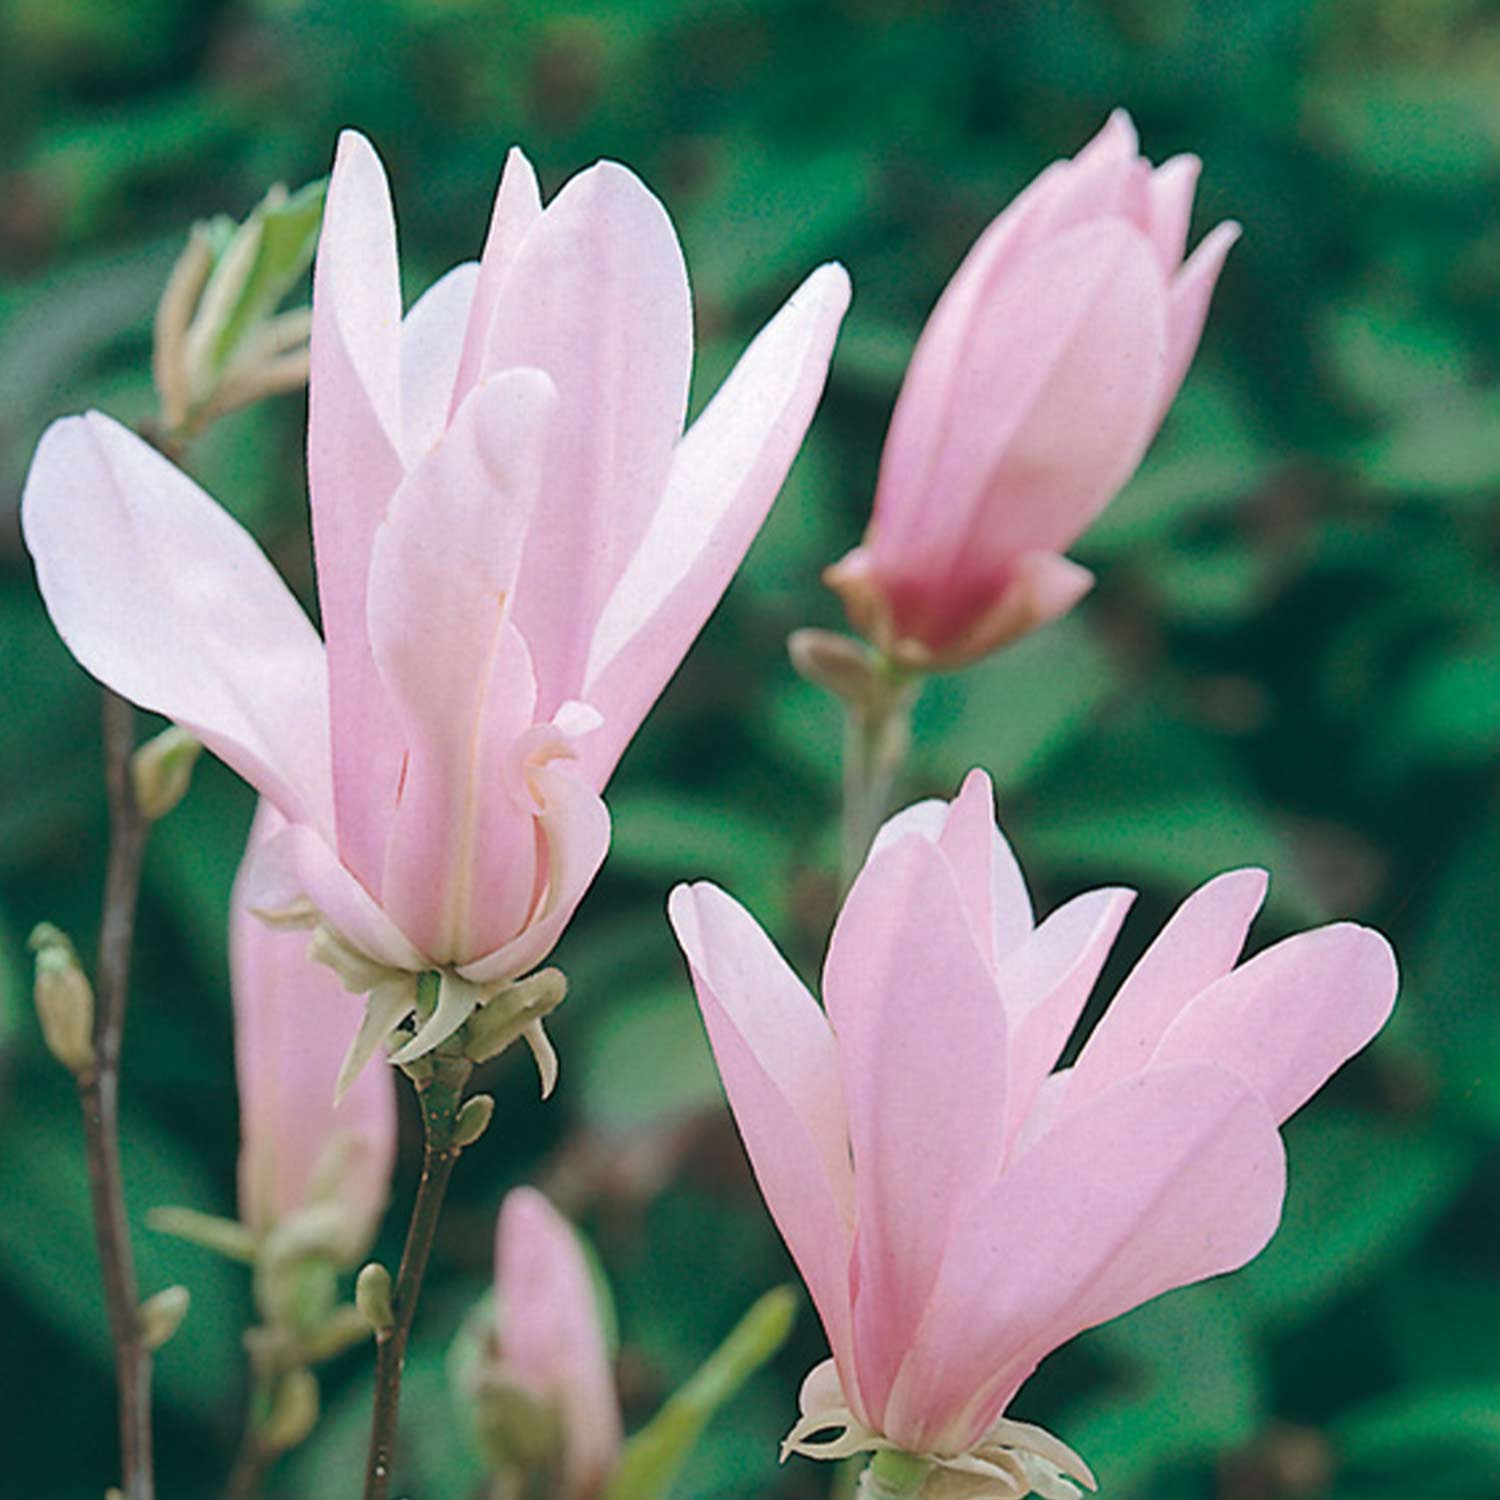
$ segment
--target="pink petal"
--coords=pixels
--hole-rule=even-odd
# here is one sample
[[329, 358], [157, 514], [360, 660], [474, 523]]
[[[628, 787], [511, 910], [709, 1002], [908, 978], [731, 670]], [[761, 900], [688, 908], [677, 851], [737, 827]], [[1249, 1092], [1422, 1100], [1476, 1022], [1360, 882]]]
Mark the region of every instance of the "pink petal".
[[1024, 876], [1008, 843], [995, 821], [993, 784], [984, 770], [970, 770], [952, 807], [938, 845], [950, 861], [958, 887], [970, 905], [970, 916], [983, 953], [993, 963], [1005, 958], [1033, 935], [1034, 915]]
[[669, 898], [669, 919], [690, 966], [699, 1003], [731, 1108], [766, 1203], [809, 1288], [852, 1402], [859, 1403], [850, 1326], [849, 1259], [852, 1246], [854, 1194], [845, 1111], [833, 1036], [821, 1010], [753, 919], [741, 906], [711, 884], [679, 885]]
[[[522, 553], [541, 479], [541, 462], [553, 400], [552, 383], [538, 371], [512, 370], [491, 379], [468, 398], [446, 436], [406, 478], [374, 540], [370, 567], [369, 636], [408, 753], [385, 860], [381, 899], [424, 952], [441, 962], [467, 962], [513, 936], [533, 901], [535, 851], [529, 810], [520, 813], [486, 792], [486, 783], [498, 783], [504, 755], [531, 723], [536, 687], [525, 643], [509, 621]], [[474, 861], [493, 858], [516, 863], [501, 906], [475, 903]]]
[[1240, 237], [1242, 228], [1234, 221], [1226, 221], [1215, 228], [1204, 238], [1171, 283], [1168, 317], [1167, 349], [1164, 370], [1158, 390], [1159, 411], [1153, 430], [1160, 425], [1186, 374], [1201, 338], [1213, 292], [1229, 251]]
[[524, 237], [499, 290], [484, 365], [489, 372], [523, 365], [545, 371], [557, 386], [558, 406], [546, 457], [541, 505], [550, 523], [530, 534], [516, 618], [535, 659], [544, 718], [570, 697], [579, 699], [594, 622], [650, 522], [667, 476], [685, 415], [692, 350], [692, 325], [687, 279], [675, 232], [660, 202], [625, 168], [604, 162], [570, 180]]
[[1083, 894], [1052, 913], [1000, 967], [996, 982], [1004, 998], [1010, 1027], [1010, 1096], [1004, 1136], [1008, 1151], [1017, 1139], [1042, 1088], [1079, 1018], [1135, 895], [1126, 889], [1106, 889]]
[[181, 471], [119, 424], [98, 413], [57, 421], [44, 434], [31, 465], [23, 497], [22, 524], [44, 601], [61, 636], [86, 670], [126, 697], [185, 726], [292, 818], [332, 827], [326, 668], [322, 646], [305, 614], [249, 534]]
[[371, 654], [365, 626], [368, 565], [373, 534], [402, 478], [401, 307], [394, 221], [385, 176], [371, 145], [352, 131], [342, 135], [329, 188], [314, 273], [309, 396], [308, 463], [321, 616], [328, 648], [338, 844], [341, 857], [370, 886], [379, 882], [387, 820], [395, 799], [403, 750]]
[[1176, 275], [1184, 256], [1197, 183], [1201, 170], [1201, 162], [1196, 156], [1184, 154], [1169, 159], [1151, 174], [1148, 190], [1149, 212], [1148, 232], [1156, 248], [1163, 273], [1170, 278]]
[[480, 378], [500, 291], [524, 237], [543, 214], [536, 174], [524, 154], [514, 147], [508, 152], [493, 207], [468, 327], [462, 341], [459, 368], [452, 392], [451, 410], [454, 414]]
[[472, 261], [454, 267], [430, 287], [404, 316], [401, 332], [401, 370], [403, 433], [413, 462], [419, 462], [440, 440], [448, 424], [450, 404], [480, 268]]
[[563, 1494], [582, 1497], [595, 1494], [616, 1467], [623, 1439], [618, 1399], [592, 1275], [574, 1230], [539, 1192], [522, 1186], [506, 1195], [497, 1225], [496, 1280], [500, 1359], [505, 1372], [534, 1393], [558, 1403], [563, 1426], [564, 1458]]
[[606, 724], [587, 749], [592, 772], [601, 785], [722, 595], [766, 515], [796, 455], [823, 389], [834, 341], [849, 298], [848, 277], [841, 267], [830, 265], [815, 271], [759, 334], [677, 448], [656, 512], [604, 605], [590, 645], [582, 697], [599, 707]]
[[[349, 1216], [351, 1253], [357, 1254], [372, 1238], [388, 1197], [396, 1143], [396, 1102], [391, 1072], [383, 1068], [366, 1070], [334, 1108], [334, 1082], [361, 1017], [361, 1001], [345, 992], [331, 970], [308, 959], [306, 932], [275, 932], [249, 913], [243, 869], [231, 896], [230, 947], [241, 1142], [239, 1165], [241, 1220], [260, 1236], [309, 1205], [316, 1178], [324, 1178]], [[246, 858], [284, 825], [270, 804], [262, 802], [253, 826]], [[327, 1169], [335, 1161], [340, 1169], [330, 1176]]]
[[912, 1337], [940, 1265], [956, 1216], [986, 1190], [997, 1172], [1007, 1090], [1006, 1013], [990, 967], [979, 949], [947, 859], [931, 842], [908, 836], [867, 863], [850, 892], [831, 938], [824, 975], [824, 997], [838, 1043], [839, 1068], [847, 1100], [857, 1202], [855, 1341], [862, 1395], [877, 1422], [897, 1366]]
[[1187, 898], [1131, 972], [1095, 1028], [1072, 1071], [1067, 1096], [1068, 1107], [1073, 1109], [1111, 1084], [1147, 1065], [1170, 1024], [1198, 994], [1235, 967], [1251, 923], [1264, 898], [1268, 880], [1264, 870], [1245, 869], [1218, 876]]
[[899, 495], [883, 464], [871, 539], [881, 573], [897, 590], [946, 579], [943, 610], [972, 615], [1006, 578], [1011, 559], [1022, 552], [1062, 550], [1080, 533], [1132, 473], [1158, 418], [1166, 344], [1166, 287], [1148, 240], [1122, 219], [1089, 222], [1041, 245], [1008, 270], [977, 313], [937, 426], [930, 433], [913, 433], [894, 416], [886, 453], [910, 441], [928, 455], [920, 474], [911, 470]]
[[536, 803], [537, 836], [545, 850], [546, 886], [534, 911], [518, 935], [486, 954], [458, 966], [458, 973], [477, 984], [499, 983], [522, 976], [541, 963], [555, 945], [602, 864], [609, 845], [610, 821], [607, 809], [590, 787], [563, 760], [530, 769], [528, 781]]
[[922, 1327], [887, 1407], [886, 1435], [911, 1450], [961, 1451], [992, 1421], [1043, 1357], [1084, 1329], [1113, 1318], [1165, 1291], [1236, 1268], [1259, 1252], [1275, 1229], [1284, 1195], [1285, 1171], [1281, 1140], [1262, 1101], [1238, 1079], [1215, 1068], [1196, 1066], [1152, 1071], [1121, 1081], [1063, 1120], [1008, 1171], [956, 1231]]
[[1210, 1062], [1246, 1080], [1263, 1098], [1278, 1122], [1296, 1112], [1346, 1060], [1364, 1047], [1382, 1027], [1392, 1011], [1399, 981], [1391, 945], [1377, 932], [1351, 923], [1338, 923], [1291, 937], [1263, 952], [1205, 990], [1172, 1022], [1151, 1060], [1150, 1070], [1180, 1062]]
[[308, 826], [292, 824], [280, 830], [253, 851], [243, 875], [245, 903], [254, 911], [274, 918], [296, 911], [300, 903], [309, 902], [348, 945], [382, 965], [417, 973], [435, 966], [404, 934], [319, 835]]
[[[1118, 109], [1076, 159], [1051, 164], [985, 229], [951, 279], [924, 328], [902, 384], [882, 457], [872, 536], [880, 539], [881, 560], [890, 563], [924, 525], [956, 536], [966, 530], [974, 506], [983, 498], [975, 488], [944, 496], [941, 510], [928, 510], [920, 526], [912, 509], [933, 491], [929, 478], [946, 438], [950, 408], [962, 398], [962, 386], [974, 361], [973, 346], [993, 320], [991, 309], [1018, 267], [1050, 239], [1117, 213], [1123, 198], [1122, 182], [1136, 160], [1136, 135], [1128, 115]], [[1003, 395], [993, 403], [994, 410], [1006, 410]], [[941, 550], [942, 538], [932, 536], [932, 550]]]

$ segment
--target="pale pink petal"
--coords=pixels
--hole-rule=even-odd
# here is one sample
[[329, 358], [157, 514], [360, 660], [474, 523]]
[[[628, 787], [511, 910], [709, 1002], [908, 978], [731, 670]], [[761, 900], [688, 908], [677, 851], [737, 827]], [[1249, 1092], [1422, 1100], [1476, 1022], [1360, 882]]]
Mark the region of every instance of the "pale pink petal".
[[558, 391], [558, 408], [548, 447], [541, 507], [550, 523], [531, 532], [515, 614], [536, 661], [542, 715], [548, 718], [565, 699], [580, 697], [591, 637], [603, 603], [641, 540], [661, 495], [685, 415], [692, 350], [692, 324], [687, 279], [676, 235], [662, 205], [632, 173], [614, 163], [602, 163], [571, 179], [521, 241], [499, 291], [483, 367], [490, 372], [523, 365], [546, 371]]
[[1158, 394], [1159, 411], [1152, 431], [1160, 425], [1186, 374], [1200, 341], [1213, 292], [1229, 251], [1240, 237], [1242, 228], [1232, 220], [1220, 224], [1205, 237], [1171, 283], [1169, 304], [1166, 359]]
[[[969, 334], [961, 368], [935, 431], [912, 439], [926, 442], [930, 461], [911, 492], [883, 500], [889, 480], [883, 466], [870, 546], [894, 599], [898, 620], [910, 609], [902, 598], [903, 578], [921, 581], [940, 573], [949, 580], [942, 600], [921, 599], [921, 608], [963, 620], [983, 611], [1018, 553], [1062, 550], [1080, 533], [1132, 473], [1159, 418], [1159, 394], [1166, 358], [1166, 285], [1145, 235], [1122, 220], [1092, 221], [1036, 248], [1007, 273]], [[895, 417], [886, 452], [898, 441]], [[927, 634], [949, 628], [936, 621]]]
[[304, 825], [289, 825], [257, 847], [244, 872], [245, 900], [253, 911], [275, 918], [296, 912], [300, 903], [310, 903], [334, 931], [358, 952], [387, 967], [419, 973], [435, 965], [417, 949], [318, 834]]
[[985, 1191], [997, 1171], [1007, 1092], [1006, 1012], [944, 855], [924, 838], [908, 836], [867, 863], [851, 890], [830, 941], [822, 989], [835, 1035], [848, 1110], [857, 1202], [855, 1341], [862, 1395], [876, 1421], [935, 1279], [956, 1215]]
[[849, 1273], [854, 1208], [847, 1128], [835, 1043], [823, 1013], [750, 915], [717, 887], [703, 883], [675, 888], [668, 904], [671, 923], [690, 965], [696, 992], [730, 1105], [766, 1203], [806, 1281], [853, 1403], [859, 1401], [850, 1330]]
[[995, 821], [993, 785], [987, 773], [978, 769], [970, 770], [952, 806], [938, 844], [950, 861], [957, 885], [970, 905], [970, 915], [982, 951], [992, 964], [1004, 959], [1031, 936], [1034, 925], [1033, 911], [1024, 876], [1010, 846]]
[[1217, 876], [1185, 900], [1131, 972], [1089, 1038], [1071, 1074], [1066, 1106], [1073, 1109], [1112, 1083], [1146, 1066], [1171, 1023], [1202, 990], [1229, 972], [1238, 959], [1251, 923], [1264, 898], [1268, 877], [1263, 870], [1245, 869]]
[[607, 852], [610, 835], [610, 815], [598, 795], [562, 760], [528, 770], [528, 780], [536, 805], [537, 838], [545, 847], [546, 882], [529, 921], [519, 934], [491, 952], [457, 966], [460, 975], [484, 986], [520, 977], [541, 963], [552, 949], [593, 880]]
[[447, 427], [465, 331], [468, 325], [479, 269], [477, 263], [467, 262], [454, 267], [424, 292], [403, 318], [401, 333], [401, 373], [403, 430], [411, 463], [418, 463], [440, 439]]
[[[410, 472], [375, 539], [370, 564], [369, 633], [375, 657], [407, 751], [386, 854], [381, 900], [426, 954], [443, 962], [467, 962], [513, 936], [532, 903], [535, 837], [527, 814], [486, 823], [479, 814], [487, 783], [498, 782], [507, 749], [531, 725], [535, 686], [526, 645], [509, 621], [523, 547], [540, 484], [542, 456], [553, 399], [552, 383], [538, 371], [512, 369], [474, 390], [443, 440]], [[509, 861], [522, 860], [504, 909], [475, 910], [474, 863], [480, 858]]]
[[1170, 158], [1151, 174], [1148, 191], [1149, 207], [1148, 232], [1157, 250], [1164, 274], [1170, 278], [1176, 275], [1184, 256], [1196, 187], [1201, 170], [1201, 161], [1196, 156], [1185, 154]]
[[606, 724], [587, 749], [590, 768], [601, 785], [722, 595], [766, 515], [796, 455], [823, 390], [835, 338], [849, 299], [849, 281], [841, 266], [829, 265], [814, 272], [759, 334], [677, 448], [656, 512], [604, 605], [590, 643], [582, 697], [599, 707]]
[[122, 695], [185, 726], [289, 816], [332, 830], [326, 666], [322, 645], [302, 609], [248, 533], [183, 473], [129, 431], [97, 412], [53, 423], [34, 455], [23, 496], [22, 526], [44, 600], [58, 632], [85, 669]]
[[1235, 1074], [1256, 1090], [1279, 1122], [1297, 1111], [1347, 1059], [1363, 1048], [1382, 1027], [1393, 1009], [1399, 979], [1393, 952], [1379, 932], [1351, 923], [1339, 923], [1297, 935], [1271, 947], [1203, 991], [1171, 1024], [1151, 1060], [1149, 1070], [1179, 1062], [1210, 1062]]
[[1008, 1014], [1010, 1030], [1010, 1090], [1004, 1137], [1008, 1150], [1017, 1138], [1045, 1080], [1053, 1068], [1088, 999], [1135, 895], [1130, 890], [1111, 888], [1080, 895], [1051, 914], [1001, 965], [996, 979]]
[[536, 175], [524, 153], [514, 146], [507, 154], [488, 229], [468, 327], [461, 343], [461, 354], [456, 381], [452, 389], [451, 411], [455, 413], [482, 374], [491, 328], [502, 285], [512, 265], [522, 240], [541, 216], [542, 208]]
[[[360, 1252], [372, 1238], [388, 1197], [396, 1143], [396, 1104], [393, 1075], [386, 1068], [366, 1070], [335, 1108], [334, 1083], [361, 1016], [363, 1002], [345, 991], [331, 970], [307, 958], [307, 933], [274, 931], [250, 914], [243, 869], [231, 895], [230, 952], [240, 1113], [239, 1195], [241, 1220], [260, 1236], [311, 1204], [315, 1188], [332, 1189], [349, 1219], [351, 1256]], [[246, 858], [284, 825], [270, 804], [262, 802], [253, 826]]]
[[1260, 1251], [1278, 1224], [1285, 1183], [1284, 1155], [1275, 1124], [1257, 1094], [1217, 1067], [1191, 1066], [1156, 1070], [1123, 1080], [1069, 1116], [1012, 1166], [956, 1232], [921, 1330], [901, 1371], [887, 1414], [886, 1435], [912, 1450], [959, 1451], [979, 1435], [1045, 1355], [1086, 1328], [1119, 1315], [1163, 1292], [1238, 1267]]
[[531, 1392], [557, 1403], [563, 1428], [563, 1496], [584, 1497], [596, 1494], [615, 1467], [624, 1438], [618, 1400], [592, 1273], [573, 1229], [538, 1191], [524, 1187], [512, 1190], [504, 1199], [496, 1231], [496, 1304], [500, 1361], [506, 1374]]
[[341, 857], [371, 886], [380, 880], [387, 820], [395, 799], [403, 751], [371, 655], [365, 627], [369, 554], [374, 532], [402, 478], [401, 307], [394, 220], [384, 172], [369, 142], [354, 132], [341, 136], [328, 194], [314, 272], [309, 394], [308, 465], [321, 618], [328, 647], [338, 844]]

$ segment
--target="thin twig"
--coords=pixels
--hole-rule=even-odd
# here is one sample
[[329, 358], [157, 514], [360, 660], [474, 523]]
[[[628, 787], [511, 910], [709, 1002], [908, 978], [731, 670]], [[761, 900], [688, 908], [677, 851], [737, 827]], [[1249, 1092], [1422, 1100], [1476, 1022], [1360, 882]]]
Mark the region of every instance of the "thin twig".
[[416, 1085], [424, 1125], [424, 1155], [422, 1172], [392, 1297], [392, 1326], [377, 1333], [375, 1392], [366, 1475], [365, 1500], [387, 1500], [396, 1441], [401, 1382], [408, 1341], [447, 1186], [462, 1148], [453, 1144], [454, 1124], [472, 1065], [460, 1056], [432, 1055], [433, 1075]]
[[103, 737], [110, 820], [110, 841], [96, 971], [95, 1063], [78, 1078], [95, 1233], [116, 1364], [123, 1494], [126, 1500], [154, 1500], [150, 1395], [151, 1361], [139, 1324], [139, 1296], [125, 1206], [119, 1147], [119, 1077], [141, 862], [147, 824], [136, 805], [129, 765], [135, 744], [135, 710], [123, 699], [106, 688], [103, 703]]

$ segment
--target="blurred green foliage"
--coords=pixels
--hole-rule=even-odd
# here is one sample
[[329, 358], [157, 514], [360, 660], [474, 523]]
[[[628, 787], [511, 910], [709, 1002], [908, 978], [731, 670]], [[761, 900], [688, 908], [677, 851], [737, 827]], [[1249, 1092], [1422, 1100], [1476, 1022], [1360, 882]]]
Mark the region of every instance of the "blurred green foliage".
[[[1266, 862], [1276, 881], [1256, 942], [1337, 913], [1382, 925], [1404, 959], [1404, 996], [1390, 1032], [1290, 1129], [1293, 1186], [1280, 1239], [1247, 1273], [1152, 1304], [1051, 1359], [1017, 1403], [1090, 1457], [1113, 1500], [1488, 1500], [1500, 1471], [1500, 569], [1500, 6], [1489, 0], [612, 0], [605, 4], [476, 0], [0, 0], [0, 970], [0, 1489], [32, 1500], [99, 1495], [114, 1476], [111, 1385], [72, 1093], [29, 1016], [22, 937], [44, 917], [92, 939], [104, 848], [95, 693], [45, 622], [14, 521], [27, 456], [50, 416], [94, 403], [128, 420], [147, 414], [151, 307], [192, 218], [246, 213], [274, 179], [300, 184], [325, 172], [337, 128], [356, 123], [378, 142], [396, 183], [409, 294], [478, 246], [504, 148], [522, 141], [550, 189], [601, 153], [625, 159], [665, 196], [681, 229], [698, 300], [699, 402], [761, 319], [817, 259], [845, 259], [858, 287], [825, 407], [777, 511], [721, 611], [627, 758], [610, 794], [618, 829], [612, 858], [557, 957], [573, 984], [556, 1026], [563, 1082], [546, 1110], [520, 1057], [490, 1067], [502, 1115], [460, 1170], [409, 1366], [405, 1489], [467, 1500], [475, 1479], [443, 1381], [444, 1349], [488, 1277], [493, 1217], [506, 1186], [535, 1179], [588, 1225], [618, 1292], [627, 1411], [639, 1422], [788, 1267], [734, 1141], [661, 909], [669, 882], [701, 874], [728, 884], [810, 970], [831, 912], [838, 727], [833, 707], [790, 673], [782, 640], [795, 625], [839, 622], [816, 574], [859, 535], [890, 401], [921, 319], [977, 229], [1049, 158], [1075, 150], [1117, 102], [1132, 109], [1153, 157], [1194, 149], [1206, 160], [1198, 229], [1230, 214], [1244, 222], [1194, 374], [1145, 469], [1079, 549], [1101, 582], [1078, 614], [924, 696], [906, 793], [949, 793], [971, 763], [996, 773], [1007, 827], [1049, 905], [1091, 882], [1141, 885], [1120, 965], [1191, 885], [1230, 864]], [[163, 1495], [215, 1494], [243, 1401], [243, 1273], [143, 1227], [153, 1203], [232, 1212], [235, 1143], [223, 912], [251, 801], [231, 775], [209, 763], [150, 847], [125, 1084], [126, 1160], [144, 1292], [184, 1281], [194, 1310], [157, 1366]], [[310, 579], [296, 399], [227, 418], [192, 451], [191, 468], [261, 538], [305, 595]], [[709, 1431], [677, 1497], [825, 1494], [831, 1473], [774, 1459], [800, 1377], [824, 1352], [807, 1314], [787, 1350]], [[330, 1372], [325, 1427], [277, 1473], [273, 1498], [353, 1494], [369, 1391], [369, 1360], [351, 1354]], [[413, 1139], [408, 1129], [396, 1204], [410, 1201]]]

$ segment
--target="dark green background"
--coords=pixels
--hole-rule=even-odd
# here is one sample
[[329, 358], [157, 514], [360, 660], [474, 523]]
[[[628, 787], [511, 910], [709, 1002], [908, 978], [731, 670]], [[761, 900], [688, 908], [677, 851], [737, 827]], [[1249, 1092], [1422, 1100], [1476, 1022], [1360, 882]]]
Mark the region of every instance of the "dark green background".
[[[0, 1492], [32, 1500], [98, 1496], [114, 1475], [111, 1389], [71, 1092], [30, 1017], [23, 937], [43, 917], [93, 940], [104, 845], [94, 690], [50, 633], [13, 517], [28, 456], [47, 419], [87, 404], [143, 416], [151, 305], [192, 217], [247, 210], [270, 182], [325, 172], [337, 128], [357, 123], [385, 154], [397, 192], [409, 295], [478, 246], [504, 148], [523, 142], [549, 191], [601, 153], [626, 160], [667, 199], [688, 250], [701, 344], [697, 401], [801, 273], [829, 255], [849, 264], [857, 290], [822, 413], [776, 512], [719, 615], [625, 760], [612, 790], [615, 850], [559, 953], [573, 991], [555, 1026], [563, 1083], [544, 1110], [522, 1057], [493, 1068], [497, 1123], [460, 1169], [409, 1374], [408, 1488], [422, 1500], [467, 1500], [472, 1480], [440, 1369], [446, 1341], [487, 1276], [493, 1215], [506, 1186], [535, 1179], [581, 1216], [617, 1285], [628, 1412], [638, 1421], [788, 1265], [743, 1168], [661, 911], [671, 881], [706, 874], [731, 887], [809, 968], [828, 918], [837, 790], [837, 714], [785, 664], [787, 630], [838, 619], [817, 571], [858, 538], [886, 417], [918, 324], [977, 229], [1046, 161], [1080, 146], [1117, 102], [1131, 108], [1153, 157], [1194, 149], [1207, 163], [1195, 233], [1229, 214], [1243, 221], [1198, 364], [1145, 469], [1077, 550], [1100, 584], [1077, 614], [923, 698], [906, 793], [950, 793], [970, 764], [995, 773], [1006, 824], [1048, 906], [1086, 885], [1125, 879], [1144, 891], [1120, 952], [1137, 953], [1173, 902], [1218, 869], [1257, 860], [1274, 869], [1273, 901], [1254, 942], [1338, 914], [1388, 930], [1404, 963], [1403, 1000], [1388, 1033], [1289, 1128], [1293, 1183], [1280, 1239], [1243, 1275], [1165, 1299], [1058, 1354], [1020, 1396], [1015, 1414], [1050, 1424], [1094, 1462], [1109, 1496], [1475, 1500], [1500, 1494], [1500, 777], [1500, 370], [1500, 5], [1478, 0], [1023, 0], [988, 5], [626, 0], [600, 8], [459, 1], [0, 0], [0, 1092]], [[251, 806], [244, 787], [207, 764], [150, 849], [124, 1093], [132, 1212], [166, 1201], [232, 1213], [235, 1121], [224, 961], [224, 902]], [[215, 1494], [239, 1421], [243, 1272], [140, 1230], [143, 1287], [189, 1283], [192, 1319], [159, 1360], [161, 1479], [166, 1498]], [[305, 595], [309, 579], [297, 398], [225, 420], [190, 456], [194, 472], [264, 540]], [[821, 1494], [832, 1473], [774, 1453], [822, 1338], [805, 1312], [789, 1350], [713, 1432], [677, 1495]], [[357, 1354], [330, 1371], [328, 1424], [278, 1475], [275, 1497], [353, 1495], [369, 1375]], [[407, 1132], [395, 1197], [410, 1201], [413, 1137]]]

